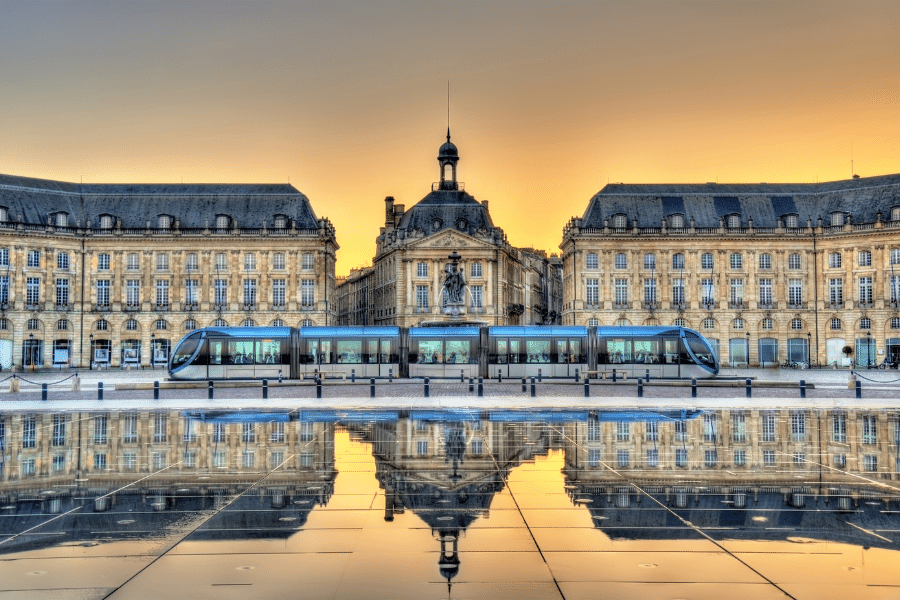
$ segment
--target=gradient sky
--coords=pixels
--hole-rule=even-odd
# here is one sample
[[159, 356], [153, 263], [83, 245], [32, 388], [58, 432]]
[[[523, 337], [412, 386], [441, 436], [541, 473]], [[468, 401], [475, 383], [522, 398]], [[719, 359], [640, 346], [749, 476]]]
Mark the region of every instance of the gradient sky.
[[447, 126], [447, 81], [451, 86], [450, 127], [460, 153], [459, 178], [478, 200], [489, 200], [492, 217], [513, 244], [557, 252], [566, 220], [582, 214], [591, 196], [609, 182], [808, 182], [850, 178], [851, 169], [863, 176], [900, 172], [900, 1], [792, 2], [700, 1], [545, 2], [527, 0], [503, 2], [60, 2], [0, 2], [0, 172], [31, 177], [91, 182], [288, 182], [308, 196], [317, 215], [329, 217], [338, 229], [338, 274], [371, 262], [387, 194], [409, 207], [426, 195], [439, 176], [436, 156]]

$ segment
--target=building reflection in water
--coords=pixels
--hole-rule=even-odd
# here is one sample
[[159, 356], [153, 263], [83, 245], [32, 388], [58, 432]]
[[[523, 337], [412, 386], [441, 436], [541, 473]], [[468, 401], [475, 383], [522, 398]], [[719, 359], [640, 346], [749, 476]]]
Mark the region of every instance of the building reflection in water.
[[354, 440], [371, 444], [377, 481], [385, 493], [384, 519], [409, 510], [429, 527], [440, 551], [437, 568], [449, 584], [460, 571], [461, 540], [475, 520], [488, 518], [493, 497], [504, 491], [510, 470], [553, 449], [562, 449], [565, 492], [608, 538], [646, 540], [695, 538], [795, 541], [805, 538], [887, 548], [893, 544], [873, 531], [900, 530], [900, 459], [900, 413], [896, 411], [741, 410], [660, 412], [410, 411], [351, 412], [305, 411], [258, 413], [155, 411], [80, 413], [0, 413], [0, 554], [71, 543], [95, 543], [98, 534], [147, 539], [163, 537], [220, 540], [247, 538], [287, 538], [303, 528], [312, 511], [330, 502], [335, 482], [335, 428], [346, 428]]

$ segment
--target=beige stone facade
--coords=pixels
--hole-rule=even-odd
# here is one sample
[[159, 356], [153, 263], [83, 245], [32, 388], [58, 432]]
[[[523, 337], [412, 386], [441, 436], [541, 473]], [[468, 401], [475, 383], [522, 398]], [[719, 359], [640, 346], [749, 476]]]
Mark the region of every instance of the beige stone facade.
[[335, 323], [334, 284], [336, 242], [334, 228], [328, 220], [315, 218], [305, 197], [288, 185], [275, 187], [196, 185], [173, 190], [158, 186], [93, 186], [89, 193], [75, 184], [1, 177], [0, 187], [0, 271], [0, 358], [6, 361], [4, 368], [143, 366], [164, 364], [172, 347], [190, 330], [207, 326], [331, 324]]
[[789, 359], [821, 365], [877, 364], [900, 357], [900, 176], [892, 175], [820, 184], [700, 185], [610, 185], [594, 196], [583, 217], [570, 220], [563, 233], [564, 293], [563, 324], [587, 325], [681, 325], [695, 329], [712, 341], [725, 365], [773, 365]]

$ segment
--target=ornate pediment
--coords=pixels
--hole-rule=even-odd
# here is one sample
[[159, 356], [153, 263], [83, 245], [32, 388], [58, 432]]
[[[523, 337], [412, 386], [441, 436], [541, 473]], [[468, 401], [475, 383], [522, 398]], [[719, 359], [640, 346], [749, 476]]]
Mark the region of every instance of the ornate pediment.
[[449, 230], [445, 230], [439, 233], [419, 239], [409, 245], [410, 248], [445, 248], [449, 249], [478, 248], [490, 248], [491, 244], [486, 243], [461, 232]]

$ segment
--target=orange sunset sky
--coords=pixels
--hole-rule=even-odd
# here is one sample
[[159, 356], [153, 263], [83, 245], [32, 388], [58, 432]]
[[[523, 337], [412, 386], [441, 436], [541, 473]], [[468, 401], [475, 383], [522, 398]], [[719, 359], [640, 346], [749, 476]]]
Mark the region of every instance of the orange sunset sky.
[[21, 2], [0, 2], [0, 172], [30, 177], [91, 182], [289, 182], [309, 197], [317, 214], [332, 219], [339, 239], [338, 274], [371, 262], [387, 194], [409, 207], [425, 196], [439, 176], [436, 156], [447, 126], [447, 82], [451, 85], [450, 128], [460, 152], [459, 178], [478, 200], [489, 200], [492, 217], [513, 244], [557, 252], [563, 226], [608, 182], [808, 182], [850, 178], [852, 170], [863, 176], [900, 172], [900, 1], [785, 2], [699, 1], [545, 2], [527, 0], [504, 2]]

